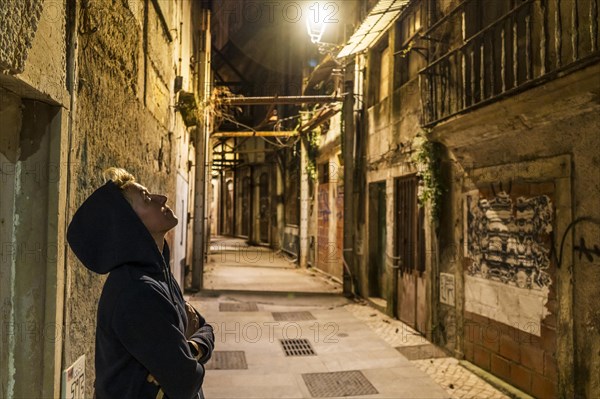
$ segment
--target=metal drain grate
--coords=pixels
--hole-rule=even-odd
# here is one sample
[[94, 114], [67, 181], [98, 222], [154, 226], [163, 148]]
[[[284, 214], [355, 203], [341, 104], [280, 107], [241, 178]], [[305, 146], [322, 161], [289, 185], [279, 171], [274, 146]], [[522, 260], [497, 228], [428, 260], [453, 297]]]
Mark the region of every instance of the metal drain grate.
[[224, 302], [226, 303], [219, 303], [219, 311], [226, 312], [247, 312], [258, 311], [257, 303], [230, 303]]
[[286, 356], [305, 356], [316, 355], [310, 343], [307, 339], [280, 339], [283, 348]]
[[248, 369], [244, 351], [214, 351], [211, 360], [206, 364], [205, 368], [215, 370], [225, 370]]
[[379, 393], [363, 374], [361, 371], [343, 371], [339, 372], [301, 374], [312, 397], [339, 397], [378, 394]]
[[313, 320], [317, 320], [310, 312], [306, 311], [298, 311], [296, 312], [274, 312], [272, 313], [274, 320], [279, 321], [296, 321]]
[[395, 347], [399, 352], [409, 360], [415, 360], [435, 358], [448, 357], [448, 356], [444, 351], [432, 344], [422, 344], [424, 345], [419, 345], [400, 347]]

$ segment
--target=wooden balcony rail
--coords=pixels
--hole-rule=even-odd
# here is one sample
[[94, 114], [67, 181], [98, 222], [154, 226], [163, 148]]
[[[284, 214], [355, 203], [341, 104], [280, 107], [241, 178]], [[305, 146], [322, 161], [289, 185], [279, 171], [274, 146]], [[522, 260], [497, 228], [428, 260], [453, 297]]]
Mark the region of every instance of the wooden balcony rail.
[[467, 39], [463, 43], [432, 62], [420, 72], [420, 84], [423, 101], [423, 126], [430, 127], [457, 114], [462, 113], [557, 77], [559, 72], [578, 68], [600, 59], [598, 47], [598, 0], [524, 0], [506, 14]]

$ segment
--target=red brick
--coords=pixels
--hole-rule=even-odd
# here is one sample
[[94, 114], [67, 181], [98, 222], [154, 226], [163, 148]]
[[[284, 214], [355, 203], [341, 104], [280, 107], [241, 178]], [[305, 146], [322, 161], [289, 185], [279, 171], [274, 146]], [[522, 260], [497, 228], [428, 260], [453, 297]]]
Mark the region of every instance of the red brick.
[[536, 348], [530, 345], [521, 345], [520, 352], [521, 350], [521, 364], [526, 367], [540, 374], [544, 374], [544, 352], [542, 349]]
[[465, 341], [464, 346], [464, 351], [465, 359], [470, 362], [473, 362], [473, 356], [474, 346], [472, 343], [468, 342]]
[[516, 342], [508, 336], [502, 336], [500, 339], [499, 354], [505, 358], [516, 362], [520, 364], [520, 348], [517, 342]]
[[464, 316], [469, 319], [473, 322], [481, 325], [482, 327], [487, 325], [491, 322], [489, 318], [473, 313], [467, 312], [465, 313], [469, 314]]
[[478, 366], [484, 369], [489, 371], [490, 369], [490, 353], [484, 348], [480, 346], [476, 345], [474, 347], [474, 363]]
[[550, 313], [546, 318], [551, 315], [555, 315], [558, 311], [558, 303], [557, 299], [548, 299], [548, 300], [545, 305], [545, 306]]
[[474, 342], [479, 343], [481, 343], [481, 334], [482, 336], [481, 326], [477, 323], [475, 323], [471, 321], [465, 323], [464, 329], [464, 333], [465, 339], [466, 341], [474, 343]]
[[556, 349], [556, 330], [548, 327], [543, 324], [542, 323], [541, 334], [542, 348], [548, 352], [554, 353]]
[[543, 399], [552, 399], [557, 397], [557, 379], [548, 379], [534, 374], [532, 377], [532, 383], [531, 392], [536, 398]]
[[493, 352], [498, 352], [501, 333], [501, 331], [499, 327], [493, 324], [491, 324], [483, 328], [482, 335], [483, 346]]
[[542, 341], [541, 336], [532, 336], [530, 342], [531, 345], [539, 348], [543, 348], [543, 344]]
[[536, 329], [538, 328], [532, 325], [527, 325], [523, 327], [528, 329], [527, 331], [519, 330], [517, 334], [517, 341], [522, 344], [530, 344], [534, 341], [534, 337], [537, 335], [531, 334], [535, 332], [535, 334], [540, 334], [540, 331], [532, 331], [532, 329]]
[[544, 357], [544, 376], [552, 380], [556, 380], [558, 377], [558, 373], [557, 362], [556, 357], [551, 354], [547, 352], [545, 352]]
[[505, 359], [492, 353], [491, 360], [491, 372], [497, 376], [501, 378], [506, 380], [510, 379], [510, 362]]
[[543, 325], [544, 325], [553, 329], [555, 329], [557, 326], [557, 319], [555, 314], [550, 314], [542, 321]]
[[510, 364], [510, 383], [523, 390], [530, 393], [531, 387], [531, 381], [532, 377], [531, 372], [527, 369], [519, 365], [515, 364]]
[[545, 182], [547, 183], [542, 183], [532, 184], [530, 188], [530, 196], [545, 195], [550, 195], [554, 194], [555, 186], [554, 182]]

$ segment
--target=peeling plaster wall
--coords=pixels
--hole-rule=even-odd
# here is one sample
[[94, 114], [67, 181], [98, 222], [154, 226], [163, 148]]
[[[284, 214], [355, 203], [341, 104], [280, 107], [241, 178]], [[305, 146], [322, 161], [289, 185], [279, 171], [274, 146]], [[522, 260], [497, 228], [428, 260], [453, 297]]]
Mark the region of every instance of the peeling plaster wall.
[[343, 208], [344, 200], [343, 167], [340, 163], [341, 151], [340, 143], [341, 139], [341, 113], [331, 118], [329, 129], [326, 134], [321, 136], [319, 146], [319, 155], [317, 159], [317, 165], [327, 165], [327, 175], [325, 179], [320, 175], [324, 172], [321, 166], [318, 180], [314, 182], [314, 191], [312, 206], [312, 216], [311, 221], [315, 227], [316, 237], [315, 243], [316, 267], [341, 281], [343, 277]]
[[53, 329], [62, 312], [53, 312], [60, 290], [60, 258], [57, 253], [57, 243], [62, 241], [56, 235], [59, 201], [55, 203], [60, 187], [58, 156], [54, 151], [64, 132], [64, 119], [58, 106], [68, 107], [68, 94], [66, 90], [66, 40], [65, 3], [53, 1], [16, 1], [6, 0], [0, 10], [0, 130], [1, 174], [2, 197], [1, 236], [2, 324], [11, 328], [2, 331], [0, 350], [0, 396], [15, 397], [38, 397], [55, 395], [59, 388], [55, 373], [60, 366], [60, 339], [56, 339]]

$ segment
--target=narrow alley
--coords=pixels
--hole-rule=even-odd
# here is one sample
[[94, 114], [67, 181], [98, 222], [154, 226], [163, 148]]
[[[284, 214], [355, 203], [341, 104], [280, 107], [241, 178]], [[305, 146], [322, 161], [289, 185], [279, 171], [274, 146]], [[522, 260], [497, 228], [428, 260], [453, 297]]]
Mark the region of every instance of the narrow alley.
[[577, 399], [600, 398], [600, 0], [0, 0], [0, 398], [189, 399], [313, 397]]

